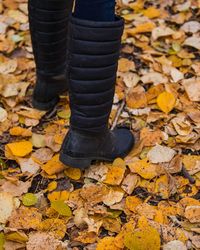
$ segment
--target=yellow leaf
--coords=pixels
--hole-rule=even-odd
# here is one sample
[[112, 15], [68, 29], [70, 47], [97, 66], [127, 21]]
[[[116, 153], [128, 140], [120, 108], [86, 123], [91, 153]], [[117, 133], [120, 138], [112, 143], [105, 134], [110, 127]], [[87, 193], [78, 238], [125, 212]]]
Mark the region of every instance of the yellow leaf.
[[159, 195], [164, 199], [170, 198], [169, 197], [170, 193], [169, 192], [169, 182], [168, 177], [167, 175], [163, 175], [159, 177], [156, 181], [155, 192], [159, 194], [157, 195]]
[[65, 167], [59, 160], [59, 156], [58, 154], [54, 156], [53, 156], [51, 160], [49, 160], [46, 164], [42, 166], [42, 168], [48, 175], [52, 175], [63, 171], [65, 168]]
[[161, 245], [159, 233], [158, 234], [157, 230], [150, 226], [145, 228], [140, 228], [134, 231], [134, 233], [128, 233], [125, 237], [124, 242], [126, 247], [131, 250], [151, 250], [149, 249], [156, 250], [160, 250]]
[[22, 232], [13, 232], [9, 233], [5, 235], [5, 239], [8, 240], [21, 243], [22, 242], [27, 242], [28, 240], [28, 238], [26, 234]]
[[55, 181], [53, 181], [49, 183], [47, 189], [47, 191], [51, 192], [52, 191], [56, 189], [57, 187], [57, 182]]
[[175, 107], [176, 101], [176, 100], [173, 94], [168, 92], [164, 92], [160, 94], [157, 99], [157, 104], [162, 111], [167, 114]]
[[10, 135], [15, 136], [29, 137], [32, 136], [32, 131], [28, 129], [27, 129], [17, 126], [18, 127], [14, 127], [9, 130]]
[[0, 250], [4, 250], [5, 237], [3, 233], [1, 231], [0, 233]]
[[129, 7], [135, 11], [137, 12], [143, 9], [144, 7], [144, 0], [137, 0], [136, 2], [132, 3], [129, 4]]
[[161, 15], [160, 10], [155, 8], [156, 7], [150, 7], [142, 11], [143, 15], [144, 15], [150, 18], [155, 18], [160, 16]]
[[142, 200], [139, 198], [135, 196], [129, 196], [127, 197], [126, 198], [126, 206], [130, 211], [135, 212], [135, 208], [140, 204], [142, 203]]
[[81, 178], [81, 170], [77, 168], [73, 168], [69, 167], [70, 168], [67, 168], [64, 172], [65, 175], [70, 178], [77, 181], [78, 180]]
[[120, 250], [120, 248], [116, 247], [114, 243], [115, 242], [115, 238], [113, 237], [104, 237], [103, 239], [99, 240], [98, 244], [97, 245], [96, 250]]
[[51, 202], [54, 201], [58, 200], [65, 201], [69, 199], [69, 197], [70, 193], [68, 191], [64, 190], [65, 191], [56, 191], [49, 194], [48, 193], [48, 198]]
[[32, 152], [32, 143], [28, 141], [23, 141], [19, 142], [16, 142], [7, 144], [5, 147], [5, 149], [8, 153], [9, 154], [13, 156], [22, 157], [23, 157], [27, 155]]
[[121, 221], [117, 218], [105, 218], [103, 219], [103, 223], [102, 227], [103, 227], [107, 230], [111, 232], [118, 233], [120, 232], [121, 228]]
[[149, 227], [149, 225], [148, 221], [146, 217], [142, 215], [138, 220], [137, 227], [142, 229], [148, 227]]
[[32, 207], [27, 207], [21, 206], [21, 207], [13, 212], [9, 219], [9, 227], [19, 229], [38, 229], [38, 227], [40, 223], [42, 218], [42, 214], [40, 214], [36, 208]]
[[126, 168], [125, 166], [125, 162], [121, 159], [116, 159], [113, 163], [113, 164], [110, 168], [106, 176], [106, 178], [103, 182], [107, 184], [114, 185], [120, 185], [121, 181], [122, 182]]
[[194, 170], [196, 167], [197, 166], [199, 165], [200, 161], [200, 155], [184, 155], [182, 156], [183, 162], [183, 163], [185, 167], [188, 171]]
[[128, 164], [129, 168], [130, 168], [131, 172], [139, 174], [142, 177], [146, 179], [152, 179], [157, 176], [158, 176], [162, 173], [161, 171], [161, 167], [158, 165], [150, 163], [147, 158], [144, 158], [144, 159], [133, 162]]
[[134, 20], [134, 19], [136, 15], [132, 13], [128, 13], [130, 14], [126, 14], [122, 16], [125, 20], [126, 21], [130, 21]]
[[96, 242], [97, 238], [97, 236], [95, 232], [81, 231], [83, 232], [79, 232], [79, 236], [74, 239], [76, 241], [80, 242], [84, 244], [91, 244]]
[[134, 219], [130, 219], [130, 221], [125, 224], [124, 225], [121, 230], [119, 234], [115, 237], [115, 241], [114, 244], [121, 249], [125, 248], [124, 247], [124, 237], [128, 234], [126, 233], [134, 232], [135, 227], [136, 225], [136, 221], [135, 223]]
[[146, 22], [141, 24], [140, 24], [136, 27], [135, 28], [127, 29], [127, 34], [133, 36], [137, 34], [143, 33], [150, 32], [155, 28], [155, 24], [152, 22]]
[[54, 238], [61, 239], [65, 236], [65, 235], [67, 228], [66, 222], [64, 220], [55, 218], [56, 219], [47, 219], [41, 222], [39, 226], [39, 228], [41, 231], [45, 231], [50, 232], [56, 237]]

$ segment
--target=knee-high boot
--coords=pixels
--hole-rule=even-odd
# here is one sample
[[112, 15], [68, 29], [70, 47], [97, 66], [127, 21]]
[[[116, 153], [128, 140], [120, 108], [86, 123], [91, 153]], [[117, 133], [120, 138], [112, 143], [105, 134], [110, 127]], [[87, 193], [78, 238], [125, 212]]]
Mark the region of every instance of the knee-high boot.
[[59, 99], [59, 94], [61, 94], [67, 90], [66, 68], [67, 46], [68, 20], [72, 9], [73, 0], [28, 0], [30, 30], [34, 55], [36, 66], [36, 83], [33, 95], [33, 107], [43, 110], [48, 110], [54, 107]]
[[121, 37], [124, 26], [123, 20], [116, 16], [115, 21], [107, 22], [98, 22], [79, 19], [72, 17], [69, 26], [69, 57], [70, 65], [68, 74], [69, 80], [69, 89], [71, 112], [70, 129], [63, 143], [60, 155], [60, 160], [65, 164], [70, 166], [84, 169], [91, 165], [92, 160], [106, 160], [111, 161], [118, 157], [124, 157], [131, 149], [134, 143], [134, 138], [131, 132], [127, 129], [122, 128], [111, 131], [108, 128], [108, 121], [112, 106], [115, 87], [116, 75], [119, 53], [121, 42]]

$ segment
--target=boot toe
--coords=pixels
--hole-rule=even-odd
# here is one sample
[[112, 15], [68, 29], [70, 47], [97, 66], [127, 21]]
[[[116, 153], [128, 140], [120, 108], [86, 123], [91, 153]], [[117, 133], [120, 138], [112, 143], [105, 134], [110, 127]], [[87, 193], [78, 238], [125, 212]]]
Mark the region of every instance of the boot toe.
[[117, 153], [119, 157], [124, 157], [130, 152], [134, 145], [135, 139], [134, 141], [134, 137], [132, 133], [129, 129], [123, 128], [117, 128], [113, 130], [114, 135], [115, 133], [116, 140], [115, 145], [117, 149]]

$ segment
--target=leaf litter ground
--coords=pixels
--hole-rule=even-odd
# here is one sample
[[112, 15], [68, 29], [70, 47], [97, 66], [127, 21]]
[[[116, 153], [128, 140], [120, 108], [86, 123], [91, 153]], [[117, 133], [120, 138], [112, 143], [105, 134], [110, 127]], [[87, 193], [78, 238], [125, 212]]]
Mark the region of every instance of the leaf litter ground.
[[0, 212], [0, 249], [56, 250], [60, 249], [111, 250], [129, 249], [140, 250], [150, 250], [200, 249], [200, 141], [199, 137], [200, 127], [200, 6], [199, 0], [183, 1], [118, 0], [117, 12], [125, 18], [125, 29], [122, 41], [122, 47], [118, 70], [115, 98], [110, 120], [111, 127], [127, 125], [135, 134], [136, 144], [133, 150], [124, 160], [116, 159], [113, 163], [95, 162], [86, 172], [61, 165], [58, 157], [62, 141], [68, 129], [70, 113], [68, 96], [62, 96], [58, 106], [52, 111], [45, 113], [32, 108], [31, 99], [35, 78], [35, 69], [28, 27], [27, 4], [26, 0], [2, 0], [0, 4], [0, 96]]

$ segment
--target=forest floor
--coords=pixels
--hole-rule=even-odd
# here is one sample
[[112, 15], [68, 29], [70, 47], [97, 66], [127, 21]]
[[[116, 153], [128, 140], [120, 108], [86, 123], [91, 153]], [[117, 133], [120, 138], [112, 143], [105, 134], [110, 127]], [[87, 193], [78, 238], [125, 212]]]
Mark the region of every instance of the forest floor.
[[115, 98], [110, 120], [111, 127], [126, 125], [134, 132], [136, 144], [131, 153], [124, 159], [117, 159], [112, 163], [96, 162], [85, 172], [65, 166], [58, 160], [59, 152], [63, 139], [68, 130], [70, 113], [68, 96], [62, 96], [58, 105], [49, 112], [43, 112], [33, 109], [31, 100], [35, 79], [35, 70], [28, 24], [27, 2], [23, 0], [0, 0], [0, 250], [15, 250], [19, 249], [38, 250], [59, 250], [63, 249], [76, 250], [118, 250], [122, 249], [139, 250], [171, 250], [200, 249], [200, 99], [200, 0], [156, 0], [118, 1], [117, 11], [125, 20], [125, 29], [122, 41], [122, 48], [119, 63]]

